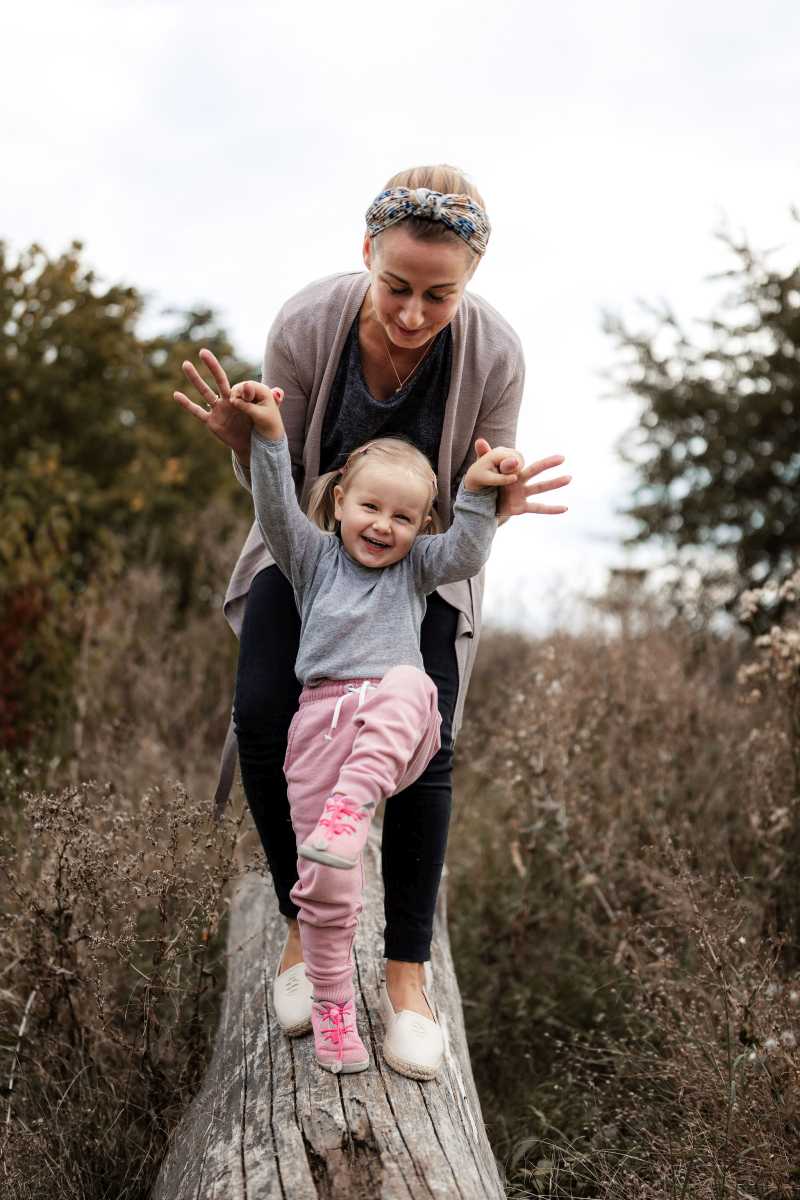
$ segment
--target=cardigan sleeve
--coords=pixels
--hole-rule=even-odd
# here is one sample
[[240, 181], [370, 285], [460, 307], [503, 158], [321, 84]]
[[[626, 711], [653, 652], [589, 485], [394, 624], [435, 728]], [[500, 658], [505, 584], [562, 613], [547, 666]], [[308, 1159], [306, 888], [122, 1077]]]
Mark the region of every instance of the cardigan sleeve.
[[466, 472], [476, 458], [474, 443], [479, 438], [485, 438], [492, 448], [502, 445], [515, 448], [519, 413], [523, 396], [525, 376], [525, 366], [523, 352], [519, 347], [513, 368], [499, 389], [499, 394], [486, 394], [480, 408], [467, 455], [451, 484], [451, 497], [455, 496]]
[[[525, 366], [521, 350], [515, 368], [506, 385], [495, 402], [489, 406], [481, 406], [472, 442], [481, 437], [485, 438], [493, 448], [498, 445], [515, 447], [518, 419], [524, 388]], [[469, 462], [474, 460], [474, 445]]]

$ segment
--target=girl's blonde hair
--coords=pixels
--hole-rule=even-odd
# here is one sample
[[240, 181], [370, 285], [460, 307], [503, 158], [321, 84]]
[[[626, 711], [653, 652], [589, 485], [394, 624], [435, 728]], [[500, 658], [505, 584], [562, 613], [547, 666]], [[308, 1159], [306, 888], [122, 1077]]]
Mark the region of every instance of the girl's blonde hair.
[[354, 449], [341, 468], [323, 474], [315, 481], [310, 493], [307, 508], [307, 516], [325, 532], [338, 532], [338, 523], [335, 517], [335, 505], [334, 488], [339, 485], [346, 489], [366, 461], [378, 460], [405, 466], [423, 479], [430, 489], [430, 498], [426, 516], [431, 516], [428, 532], [441, 533], [443, 527], [435, 505], [438, 492], [438, 485], [436, 475], [427, 458], [409, 441], [401, 437], [385, 437], [372, 440]]
[[[486, 205], [480, 192], [461, 170], [448, 164], [411, 167], [392, 176], [385, 184], [386, 190], [398, 187], [413, 189], [424, 188], [445, 194], [467, 195], [485, 211]], [[411, 216], [399, 222], [417, 241], [463, 243], [459, 235], [439, 221], [421, 217]]]

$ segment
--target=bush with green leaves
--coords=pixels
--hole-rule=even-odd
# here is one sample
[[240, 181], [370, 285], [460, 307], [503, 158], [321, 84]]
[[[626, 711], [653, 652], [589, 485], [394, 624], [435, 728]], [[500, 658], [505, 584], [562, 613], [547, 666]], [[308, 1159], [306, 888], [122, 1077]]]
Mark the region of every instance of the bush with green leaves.
[[108, 589], [118, 585], [121, 571], [132, 564], [161, 567], [182, 611], [220, 589], [219, 578], [204, 578], [198, 567], [197, 544], [204, 534], [201, 517], [211, 504], [228, 509], [229, 520], [216, 521], [212, 535], [226, 543], [240, 524], [241, 501], [228, 456], [173, 400], [172, 393], [181, 380], [181, 363], [205, 344], [219, 357], [234, 379], [253, 372], [237, 357], [211, 310], [174, 314], [172, 328], [151, 337], [140, 332], [146, 301], [133, 286], [103, 283], [84, 262], [80, 243], [52, 259], [37, 245], [15, 256], [0, 242], [0, 393], [3, 397], [0, 456], [0, 640], [4, 662], [0, 701], [0, 749], [15, 750], [38, 738], [50, 745], [70, 702], [71, 676], [81, 626], [80, 597], [91, 580]]

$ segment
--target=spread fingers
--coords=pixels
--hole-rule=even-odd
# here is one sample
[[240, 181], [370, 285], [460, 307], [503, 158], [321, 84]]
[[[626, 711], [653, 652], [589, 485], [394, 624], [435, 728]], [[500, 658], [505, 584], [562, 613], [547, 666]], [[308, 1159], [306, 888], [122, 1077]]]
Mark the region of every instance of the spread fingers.
[[175, 400], [189, 413], [204, 423], [208, 420], [209, 411], [194, 402], [182, 392], [174, 391], [173, 394]]

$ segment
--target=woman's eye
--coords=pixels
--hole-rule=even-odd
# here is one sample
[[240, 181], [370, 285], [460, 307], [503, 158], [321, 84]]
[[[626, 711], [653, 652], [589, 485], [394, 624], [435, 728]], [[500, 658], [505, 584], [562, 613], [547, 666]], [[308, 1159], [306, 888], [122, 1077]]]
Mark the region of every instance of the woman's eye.
[[[428, 299], [433, 302], [439, 304], [443, 303], [449, 298], [446, 296], [435, 296], [431, 294], [428, 294]], [[388, 285], [387, 284], [388, 289], [392, 295], [397, 296], [407, 294], [408, 289], [405, 288], [401, 289], [395, 289]]]

